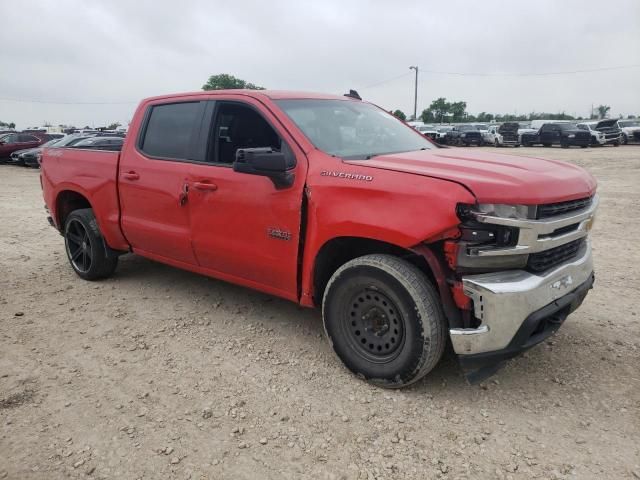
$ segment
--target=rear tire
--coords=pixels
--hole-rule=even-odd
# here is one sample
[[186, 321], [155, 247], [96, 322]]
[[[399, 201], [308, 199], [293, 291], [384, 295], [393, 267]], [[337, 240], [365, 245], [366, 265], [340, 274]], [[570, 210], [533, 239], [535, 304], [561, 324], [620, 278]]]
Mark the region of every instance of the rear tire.
[[551, 147], [551, 144], [549, 143], [543, 143], [543, 147]]
[[70, 264], [77, 275], [86, 280], [97, 280], [111, 276], [117, 267], [118, 257], [114, 255], [108, 255], [106, 245], [98, 227], [96, 219], [92, 209], [79, 209], [70, 213], [65, 222], [64, 232], [65, 248]]
[[420, 379], [433, 369], [442, 356], [446, 342], [446, 321], [437, 292], [423, 273], [415, 266], [395, 256], [375, 254], [357, 258], [346, 263], [333, 274], [325, 290], [322, 307], [325, 332], [336, 354], [348, 369], [358, 376], [376, 385], [387, 388], [397, 388], [406, 386]]

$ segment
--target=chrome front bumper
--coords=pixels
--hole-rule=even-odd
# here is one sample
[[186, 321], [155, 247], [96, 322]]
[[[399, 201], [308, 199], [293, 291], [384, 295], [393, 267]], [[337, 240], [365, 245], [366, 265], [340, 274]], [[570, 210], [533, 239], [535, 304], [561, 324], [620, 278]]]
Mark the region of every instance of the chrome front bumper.
[[479, 327], [470, 329], [453, 328], [449, 331], [455, 353], [462, 355], [479, 354], [503, 349], [507, 347], [525, 321], [530, 315], [568, 294], [590, 279], [593, 273], [592, 251], [588, 238], [583, 247], [575, 258], [541, 274], [535, 274], [522, 270], [514, 270], [466, 276], [462, 278], [464, 293], [472, 299], [476, 318], [481, 320]]

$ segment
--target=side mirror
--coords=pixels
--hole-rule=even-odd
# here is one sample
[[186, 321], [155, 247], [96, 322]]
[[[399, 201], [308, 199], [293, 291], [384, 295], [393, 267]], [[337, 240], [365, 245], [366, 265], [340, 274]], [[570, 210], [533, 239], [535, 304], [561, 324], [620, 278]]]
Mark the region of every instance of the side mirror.
[[6, 143], [6, 141], [2, 140], [0, 140], [0, 145], [5, 145]]
[[277, 189], [281, 189], [289, 187], [294, 183], [295, 176], [292, 170], [295, 164], [292, 152], [283, 143], [283, 151], [278, 151], [274, 150], [270, 147], [258, 148], [244, 148], [236, 150], [236, 157], [233, 166], [233, 170], [240, 173], [265, 176], [270, 178]]

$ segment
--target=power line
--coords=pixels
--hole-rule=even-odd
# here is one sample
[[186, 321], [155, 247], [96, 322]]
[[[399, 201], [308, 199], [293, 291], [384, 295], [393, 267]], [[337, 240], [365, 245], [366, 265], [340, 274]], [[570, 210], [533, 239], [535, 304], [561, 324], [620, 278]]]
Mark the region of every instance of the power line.
[[445, 75], [468, 76], [486, 76], [490, 77], [505, 76], [517, 76], [521, 77], [534, 76], [546, 76], [557, 75], [574, 74], [625, 69], [636, 68], [640, 67], [640, 64], [635, 64], [633, 65], [628, 65], [605, 67], [577, 70], [563, 71], [541, 72], [514, 73], [506, 72], [503, 73], [499, 72], [452, 72], [428, 70], [421, 70], [423, 73]]
[[411, 72], [407, 72], [400, 75], [377, 82], [366, 86], [360, 87], [361, 90], [372, 88], [401, 78], [406, 76], [411, 75]]

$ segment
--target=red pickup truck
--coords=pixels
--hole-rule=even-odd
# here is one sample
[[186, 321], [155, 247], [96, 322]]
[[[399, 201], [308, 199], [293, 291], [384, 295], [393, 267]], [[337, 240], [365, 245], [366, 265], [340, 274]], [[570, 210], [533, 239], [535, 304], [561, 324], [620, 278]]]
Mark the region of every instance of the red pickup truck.
[[441, 148], [382, 109], [356, 97], [285, 92], [233, 90], [160, 96], [141, 101], [121, 152], [52, 148], [43, 152], [41, 179], [50, 222], [63, 235], [71, 266], [80, 277], [93, 281], [113, 274], [120, 255], [130, 252], [184, 269], [243, 285], [311, 307], [321, 307], [326, 335], [339, 358], [355, 374], [379, 386], [400, 387], [422, 378], [438, 363], [449, 339], [470, 381], [478, 381], [493, 373], [502, 362], [549, 337], [582, 301], [594, 280], [589, 232], [598, 203], [595, 179], [581, 168], [564, 162], [453, 148]]

